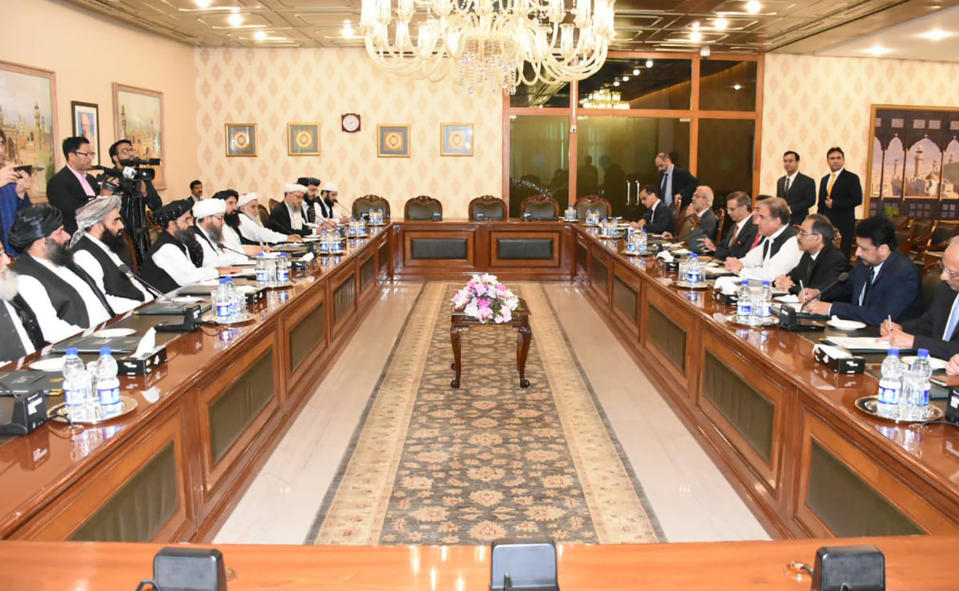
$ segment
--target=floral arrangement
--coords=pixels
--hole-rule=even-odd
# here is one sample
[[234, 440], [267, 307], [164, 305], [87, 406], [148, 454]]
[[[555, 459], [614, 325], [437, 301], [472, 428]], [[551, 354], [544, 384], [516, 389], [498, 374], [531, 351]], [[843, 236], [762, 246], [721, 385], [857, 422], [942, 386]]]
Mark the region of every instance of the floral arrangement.
[[493, 275], [489, 274], [472, 275], [471, 280], [452, 299], [452, 305], [457, 309], [462, 309], [465, 314], [482, 322], [506, 323], [512, 319], [512, 312], [519, 307], [519, 298], [514, 294]]

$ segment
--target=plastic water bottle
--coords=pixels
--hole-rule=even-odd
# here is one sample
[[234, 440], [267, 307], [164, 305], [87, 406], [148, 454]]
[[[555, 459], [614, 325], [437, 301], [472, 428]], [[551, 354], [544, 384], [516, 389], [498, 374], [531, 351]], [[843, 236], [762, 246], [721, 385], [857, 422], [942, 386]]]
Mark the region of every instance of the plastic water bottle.
[[89, 386], [89, 378], [86, 372], [83, 360], [78, 355], [78, 348], [72, 347], [66, 349], [63, 370], [63, 385], [66, 408], [70, 421], [82, 421], [91, 418], [88, 392]]
[[269, 282], [269, 275], [267, 267], [267, 262], [264, 253], [260, 252], [257, 257], [256, 266], [256, 278], [258, 285], [263, 286], [267, 285]]
[[118, 366], [109, 346], [100, 347], [100, 356], [96, 366], [96, 387], [101, 413], [106, 416], [119, 412], [120, 406], [120, 390], [117, 376]]
[[230, 278], [221, 278], [218, 287], [213, 293], [213, 303], [217, 320], [227, 320], [231, 317], [233, 309], [233, 303], [231, 297], [231, 283]]
[[903, 389], [900, 404], [900, 416], [913, 421], [924, 420], [928, 415], [931, 368], [928, 358], [929, 354], [927, 349], [919, 349], [916, 357], [910, 364], [903, 381]]
[[699, 284], [701, 280], [701, 269], [698, 257], [695, 253], [691, 253], [688, 257], [685, 269], [685, 281], [691, 286], [695, 286]]
[[752, 312], [752, 295], [749, 280], [743, 280], [738, 291], [737, 306], [737, 321], [747, 324], [751, 322]]
[[277, 263], [276, 280], [278, 284], [283, 285], [289, 283], [289, 275], [290, 267], [288, 258], [286, 253], [281, 253]]
[[756, 317], [758, 324], [763, 325], [769, 321], [771, 314], [771, 295], [772, 291], [770, 281], [763, 281], [755, 303], [753, 311]]
[[899, 350], [895, 348], [890, 348], [886, 357], [883, 361], [881, 367], [881, 378], [879, 383], [877, 413], [881, 416], [889, 418], [899, 418], [899, 405], [900, 395], [902, 391], [903, 365], [899, 358]]
[[647, 232], [646, 232], [645, 225], [638, 234], [638, 252], [643, 253], [647, 252], [648, 238]]

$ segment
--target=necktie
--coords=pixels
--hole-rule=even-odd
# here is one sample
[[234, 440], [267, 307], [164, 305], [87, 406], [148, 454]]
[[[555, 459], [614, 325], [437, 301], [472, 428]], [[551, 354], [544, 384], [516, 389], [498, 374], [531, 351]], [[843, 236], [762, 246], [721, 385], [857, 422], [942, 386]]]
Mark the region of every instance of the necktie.
[[651, 210], [650, 208], [650, 213], [649, 224], [652, 224], [654, 219], [656, 206], [655, 208], [655, 205]]
[[755, 239], [750, 248], [750, 250], [756, 247], [763, 238], [763, 237], [758, 231], [755, 238]]
[[859, 302], [859, 305], [865, 305], [867, 302], [869, 293], [872, 285], [875, 280], [876, 273], [876, 269], [874, 268], [870, 270], [869, 277], [863, 288]]
[[791, 184], [790, 178], [787, 176], [785, 181], [784, 188], [784, 193], [788, 194]]
[[827, 187], [827, 197], [831, 197], [831, 192], [835, 183], [836, 177], [836, 173], [831, 173], [831, 175], [829, 183]]
[[1, 349], [2, 353], [1, 357], [5, 360], [11, 360], [18, 359], [26, 355], [26, 351], [16, 330], [13, 318], [9, 310], [9, 305], [5, 302], [0, 302], [0, 326], [7, 337], [4, 341]]
[[959, 322], [959, 296], [954, 298], [954, 299], [950, 314], [946, 324], [946, 327], [943, 333], [942, 339], [946, 341], [950, 341], [955, 331], [956, 327]]

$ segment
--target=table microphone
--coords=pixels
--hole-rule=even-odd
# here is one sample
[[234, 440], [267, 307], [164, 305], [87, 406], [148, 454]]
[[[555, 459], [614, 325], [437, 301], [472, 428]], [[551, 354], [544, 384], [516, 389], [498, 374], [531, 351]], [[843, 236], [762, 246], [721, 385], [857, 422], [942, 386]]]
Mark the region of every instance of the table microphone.
[[847, 280], [849, 276], [849, 272], [843, 272], [838, 275], [836, 279], [820, 290], [818, 294], [812, 298], [804, 302], [800, 309], [800, 312], [809, 303], [819, 300], [823, 294], [834, 286], [839, 283], [843, 283]]

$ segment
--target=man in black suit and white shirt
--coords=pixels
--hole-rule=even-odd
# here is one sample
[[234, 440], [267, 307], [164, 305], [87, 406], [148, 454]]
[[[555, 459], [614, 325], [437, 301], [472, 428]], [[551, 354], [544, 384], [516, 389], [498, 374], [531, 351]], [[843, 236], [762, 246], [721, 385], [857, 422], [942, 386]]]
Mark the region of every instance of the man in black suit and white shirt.
[[647, 209], [640, 220], [636, 222], [630, 222], [632, 227], [638, 229], [645, 228], [647, 232], [655, 234], [661, 234], [675, 229], [675, 218], [671, 209], [660, 199], [657, 188], [650, 185], [646, 185], [640, 190], [639, 197], [644, 205]]
[[826, 216], [839, 231], [841, 235], [841, 244], [840, 249], [848, 259], [853, 244], [856, 227], [855, 216], [855, 208], [862, 203], [862, 189], [859, 177], [855, 174], [844, 169], [844, 153], [840, 147], [832, 147], [827, 153], [827, 162], [831, 171], [829, 175], [824, 176], [820, 182], [819, 193], [818, 212]]
[[786, 199], [791, 211], [791, 224], [799, 226], [807, 217], [809, 210], [816, 202], [816, 188], [814, 180], [798, 171], [800, 156], [796, 151], [786, 151], [783, 157], [783, 163], [786, 175], [777, 180], [776, 196]]
[[658, 181], [660, 192], [659, 192], [667, 206], [671, 206], [675, 199], [681, 199], [681, 208], [685, 209], [691, 203], [693, 194], [699, 182], [688, 170], [675, 165], [670, 155], [661, 151], [655, 158], [655, 164], [660, 173]]
[[50, 204], [60, 210], [63, 218], [64, 231], [70, 234], [76, 231], [75, 211], [100, 194], [100, 188], [96, 180], [86, 172], [92, 167], [96, 153], [86, 137], [67, 137], [62, 144], [62, 150], [67, 161], [67, 165], [55, 174], [47, 184], [47, 197]]
[[704, 239], [703, 244], [706, 250], [713, 252], [714, 258], [725, 259], [729, 257], [742, 258], [755, 246], [758, 229], [752, 220], [752, 209], [750, 196], [742, 191], [736, 191], [727, 195], [727, 212], [734, 225], [730, 227], [727, 235], [718, 246], [710, 239]]
[[797, 235], [798, 247], [803, 253], [798, 264], [787, 274], [781, 275], [775, 279], [776, 289], [788, 291], [793, 294], [799, 294], [801, 288], [823, 289], [834, 284], [839, 275], [848, 268], [848, 260], [833, 244], [835, 236], [832, 225], [827, 218], [819, 214], [811, 214], [804, 220]]

